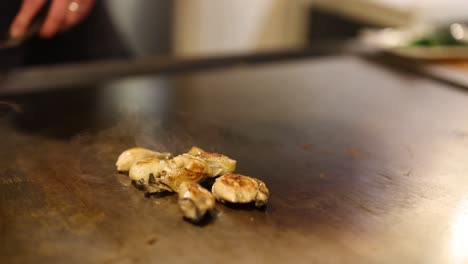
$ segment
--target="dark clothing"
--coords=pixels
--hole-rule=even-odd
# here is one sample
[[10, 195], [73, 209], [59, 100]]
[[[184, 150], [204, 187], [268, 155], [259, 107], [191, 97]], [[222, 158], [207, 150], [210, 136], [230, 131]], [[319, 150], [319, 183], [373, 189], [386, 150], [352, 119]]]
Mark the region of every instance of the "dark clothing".
[[[93, 10], [83, 22], [69, 31], [58, 35], [51, 39], [44, 39], [34, 38], [24, 45], [15, 49], [0, 50], [0, 67], [7, 68], [44, 64], [50, 64], [96, 60], [124, 57], [128, 56], [128, 51], [113, 26], [104, 4], [102, 0], [97, 0]], [[0, 1], [0, 31], [5, 32], [8, 28], [19, 7], [21, 1], [13, 0]]]
[[[11, 23], [13, 19], [18, 11], [21, 4], [20, 0], [11, 0], [7, 1], [0, 1], [0, 38], [4, 39], [5, 38]], [[14, 48], [16, 49], [12, 49], [4, 50], [0, 49], [0, 69], [17, 66], [22, 64], [24, 53], [23, 49]]]
[[10, 25], [13, 19], [17, 13], [21, 5], [21, 0], [9, 0], [7, 1], [0, 1], [0, 32], [7, 32]]

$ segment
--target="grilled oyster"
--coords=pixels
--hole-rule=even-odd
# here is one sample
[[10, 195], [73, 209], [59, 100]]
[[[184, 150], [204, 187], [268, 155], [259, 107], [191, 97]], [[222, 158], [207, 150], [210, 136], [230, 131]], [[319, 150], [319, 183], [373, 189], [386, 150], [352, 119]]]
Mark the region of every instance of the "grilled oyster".
[[163, 153], [157, 152], [142, 148], [132, 148], [127, 150], [120, 154], [116, 163], [117, 170], [122, 172], [129, 171], [133, 164], [137, 161], [141, 159], [152, 157], [160, 159], [167, 159], [171, 157], [171, 153]]
[[206, 213], [214, 209], [215, 205], [215, 199], [212, 194], [197, 183], [193, 182], [182, 182], [179, 186], [179, 197], [178, 202], [179, 206], [183, 213], [186, 218], [194, 222], [198, 222], [204, 217]]
[[152, 193], [164, 191], [169, 191], [178, 192], [179, 186], [181, 183], [186, 181], [193, 182], [198, 182], [206, 178], [206, 177], [211, 171], [210, 167], [203, 160], [188, 154], [183, 154], [168, 160], [163, 160], [155, 158], [148, 158], [137, 161], [131, 168], [129, 174], [130, 178], [139, 185], [145, 188], [148, 192]]
[[207, 152], [200, 148], [196, 147], [192, 147], [188, 153], [189, 154], [199, 158], [203, 160], [208, 164], [212, 171], [208, 176], [211, 177], [216, 177], [225, 174], [230, 173], [234, 171], [236, 167], [236, 160], [231, 159], [224, 155], [216, 153], [211, 153]]
[[136, 184], [144, 189], [148, 192], [153, 193], [165, 191], [173, 191], [169, 186], [162, 184], [158, 181], [156, 181], [156, 177], [160, 177], [161, 163], [165, 161], [157, 158], [151, 157], [139, 160], [130, 168], [129, 175], [130, 179], [134, 181]]
[[212, 192], [215, 198], [220, 202], [245, 203], [255, 202], [255, 204], [258, 208], [264, 205], [268, 202], [269, 195], [269, 191], [266, 186], [265, 183], [260, 180], [250, 177], [237, 174], [229, 173], [217, 178], [215, 182], [212, 187]]

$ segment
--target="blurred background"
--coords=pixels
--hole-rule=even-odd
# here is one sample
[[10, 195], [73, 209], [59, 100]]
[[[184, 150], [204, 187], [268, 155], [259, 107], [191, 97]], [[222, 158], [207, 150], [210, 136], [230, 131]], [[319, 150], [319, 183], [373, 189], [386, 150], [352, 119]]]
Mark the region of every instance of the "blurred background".
[[460, 0], [283, 0], [215, 0], [193, 0], [189, 1], [177, 0], [172, 1], [162, 0], [147, 1], [143, 0], [106, 0], [115, 24], [134, 53], [139, 56], [168, 54], [183, 55], [204, 55], [245, 52], [296, 47], [331, 39], [337, 40], [353, 38], [364, 27], [382, 28], [394, 26], [406, 26], [423, 21], [434, 23], [446, 23], [456, 21], [463, 21], [467, 19], [468, 2]]

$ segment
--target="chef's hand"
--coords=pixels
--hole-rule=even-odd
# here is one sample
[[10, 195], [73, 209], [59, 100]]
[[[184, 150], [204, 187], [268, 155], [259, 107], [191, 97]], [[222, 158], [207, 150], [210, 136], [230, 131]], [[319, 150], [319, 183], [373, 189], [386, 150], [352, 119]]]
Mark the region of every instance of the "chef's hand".
[[[47, 16], [39, 33], [41, 37], [46, 38], [52, 37], [58, 33], [65, 31], [73, 27], [82, 21], [90, 12], [94, 4], [95, 0], [52, 0]], [[23, 0], [22, 5], [19, 12], [16, 16], [10, 28], [10, 34], [14, 37], [20, 37], [26, 32], [32, 21], [46, 2], [46, 0]]]

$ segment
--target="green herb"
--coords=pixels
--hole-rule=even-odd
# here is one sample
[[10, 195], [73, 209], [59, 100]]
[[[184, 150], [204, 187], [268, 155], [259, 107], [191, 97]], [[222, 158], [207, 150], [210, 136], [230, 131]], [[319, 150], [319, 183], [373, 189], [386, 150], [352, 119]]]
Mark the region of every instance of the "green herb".
[[467, 43], [465, 43], [458, 41], [452, 37], [449, 33], [439, 33], [441, 32], [437, 33], [430, 34], [426, 36], [416, 40], [409, 44], [410, 47], [416, 47], [420, 46], [424, 47], [443, 46], [464, 46], [468, 45]]

